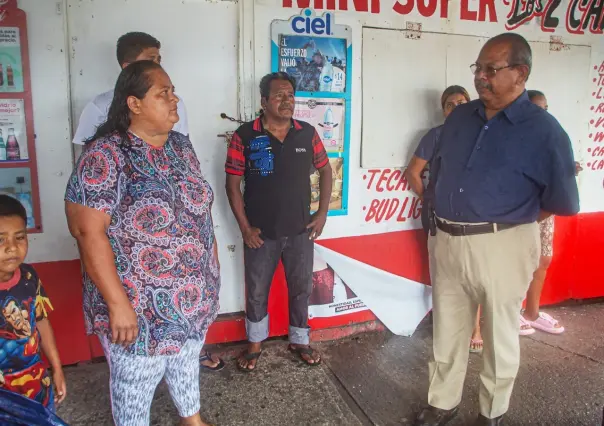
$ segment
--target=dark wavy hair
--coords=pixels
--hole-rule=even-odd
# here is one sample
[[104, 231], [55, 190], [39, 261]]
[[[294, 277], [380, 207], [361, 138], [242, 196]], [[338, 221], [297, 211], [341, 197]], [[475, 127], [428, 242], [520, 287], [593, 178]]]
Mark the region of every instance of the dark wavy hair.
[[529, 100], [533, 101], [532, 100], [537, 97], [541, 97], [545, 98], [545, 97], [544, 93], [538, 90], [527, 90], [527, 92], [529, 99]]
[[287, 81], [291, 84], [295, 95], [296, 85], [296, 81], [294, 77], [285, 72], [275, 72], [265, 75], [261, 80], [259, 86], [261, 98], [266, 99], [270, 98], [271, 83], [274, 81]]
[[27, 215], [25, 207], [16, 199], [6, 194], [0, 194], [0, 218], [5, 217], [11, 217], [15, 216], [20, 217], [27, 224]]
[[444, 111], [446, 100], [452, 95], [457, 94], [461, 94], [465, 98], [468, 103], [471, 99], [468, 91], [464, 87], [457, 85], [448, 86], [444, 91], [441, 96], [441, 106]]
[[137, 57], [146, 49], [151, 48], [161, 49], [161, 43], [155, 38], [147, 33], [139, 32], [130, 32], [123, 35], [118, 39], [116, 49], [116, 54], [119, 65], [121, 66], [125, 63], [130, 63], [135, 62]]
[[86, 144], [90, 143], [98, 139], [112, 134], [118, 132], [122, 138], [123, 142], [127, 140], [127, 131], [131, 123], [130, 114], [130, 110], [127, 103], [127, 99], [131, 96], [141, 99], [145, 97], [152, 85], [152, 81], [150, 77], [151, 71], [163, 69], [160, 65], [152, 61], [145, 60], [132, 63], [122, 70], [117, 80], [114, 92], [114, 96], [108, 112], [107, 120], [98, 127], [93, 137], [87, 140]]

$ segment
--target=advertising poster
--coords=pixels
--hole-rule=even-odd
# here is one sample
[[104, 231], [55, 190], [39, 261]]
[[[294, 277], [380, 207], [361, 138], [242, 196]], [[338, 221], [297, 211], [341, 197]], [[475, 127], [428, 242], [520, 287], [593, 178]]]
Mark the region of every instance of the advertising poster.
[[[331, 198], [329, 207], [329, 211], [342, 209], [343, 181], [343, 158], [330, 158], [329, 160], [331, 165], [333, 182]], [[311, 211], [317, 211], [319, 206], [320, 194], [320, 188], [319, 184], [320, 178], [319, 172], [315, 170], [310, 176], [311, 186]]]
[[16, 168], [4, 168], [0, 169], [0, 193], [9, 195], [15, 198], [21, 202], [25, 208], [27, 215], [27, 226], [30, 230], [36, 226], [34, 215], [30, 168], [18, 167]]
[[342, 93], [346, 91], [346, 73], [347, 43], [346, 39], [281, 34], [279, 40], [279, 67], [280, 71], [286, 72], [295, 78], [297, 82], [296, 91]]
[[0, 99], [0, 161], [20, 161], [28, 159], [27, 140], [24, 106], [23, 100], [17, 99]]
[[313, 272], [313, 281], [312, 290], [309, 303], [309, 318], [326, 317], [330, 317], [362, 311], [368, 309], [358, 296], [348, 287], [331, 266], [330, 267], [315, 249], [314, 255]]
[[[311, 124], [317, 131], [328, 154], [333, 172], [333, 187], [330, 199], [329, 216], [348, 215], [348, 171], [350, 124], [350, 113], [352, 70], [352, 27], [336, 23], [334, 14], [328, 11], [319, 16], [311, 8], [305, 8], [295, 15], [286, 20], [272, 20], [271, 25], [271, 70], [285, 72], [295, 78], [297, 94], [294, 118]], [[319, 176], [318, 171], [311, 171], [311, 211], [317, 211], [320, 199]]]
[[0, 92], [24, 92], [23, 79], [23, 75], [20, 40], [20, 31], [18, 27], [0, 27]]
[[294, 113], [294, 119], [307, 122], [315, 127], [320, 137], [327, 152], [332, 153], [343, 152], [344, 148], [344, 137], [345, 99], [311, 98], [297, 98]]

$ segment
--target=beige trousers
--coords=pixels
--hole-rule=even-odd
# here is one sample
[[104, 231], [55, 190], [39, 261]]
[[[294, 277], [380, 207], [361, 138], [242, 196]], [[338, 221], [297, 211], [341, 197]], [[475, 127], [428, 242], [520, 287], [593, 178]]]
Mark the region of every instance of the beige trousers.
[[429, 377], [430, 383], [428, 401], [431, 406], [443, 409], [451, 409], [457, 406], [461, 401], [469, 354], [469, 346], [478, 306], [481, 305], [484, 322], [482, 333], [484, 341], [479, 400], [481, 414], [488, 418], [498, 417], [507, 411], [520, 359], [519, 336], [519, 315], [521, 306], [533, 274], [538, 265], [540, 250], [539, 228], [536, 222], [495, 233], [472, 236], [455, 237], [438, 230], [436, 236], [429, 237], [430, 267], [433, 289], [433, 356], [429, 365]]

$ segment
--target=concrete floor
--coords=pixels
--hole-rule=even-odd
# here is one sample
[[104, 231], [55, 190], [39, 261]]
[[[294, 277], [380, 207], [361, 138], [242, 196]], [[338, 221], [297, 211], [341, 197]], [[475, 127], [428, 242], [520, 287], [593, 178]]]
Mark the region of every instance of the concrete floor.
[[[384, 333], [366, 334], [350, 340], [318, 345], [323, 352], [324, 362], [320, 367], [310, 368], [300, 364], [285, 349], [287, 344], [281, 340], [268, 343], [255, 374], [244, 374], [237, 371], [232, 360], [223, 372], [202, 374], [202, 414], [208, 422], [217, 425], [406, 425], [412, 423], [415, 413], [426, 399], [427, 387], [427, 364], [432, 342], [430, 327], [425, 322], [411, 339]], [[520, 370], [507, 419], [507, 425], [545, 425], [550, 426], [601, 425], [604, 399], [604, 304], [595, 304], [546, 310], [561, 320], [567, 330], [563, 335], [555, 336], [539, 333], [521, 339], [522, 359]], [[59, 410], [59, 415], [71, 425], [111, 425], [107, 385], [108, 371], [105, 363], [73, 367], [66, 370], [69, 389], [69, 398]], [[477, 415], [480, 356], [471, 355], [460, 414], [451, 425], [456, 426], [471, 424]], [[152, 425], [177, 424], [177, 414], [164, 384], [158, 388], [152, 410]], [[227, 357], [234, 357], [240, 347], [220, 348]]]

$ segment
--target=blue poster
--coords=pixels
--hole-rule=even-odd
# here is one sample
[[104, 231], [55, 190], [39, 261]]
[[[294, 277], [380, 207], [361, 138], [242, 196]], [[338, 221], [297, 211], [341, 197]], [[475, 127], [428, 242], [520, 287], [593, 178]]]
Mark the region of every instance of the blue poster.
[[297, 83], [296, 91], [342, 93], [346, 91], [347, 43], [346, 39], [281, 34], [279, 42], [279, 70], [287, 73], [294, 77]]

